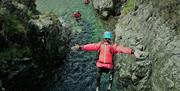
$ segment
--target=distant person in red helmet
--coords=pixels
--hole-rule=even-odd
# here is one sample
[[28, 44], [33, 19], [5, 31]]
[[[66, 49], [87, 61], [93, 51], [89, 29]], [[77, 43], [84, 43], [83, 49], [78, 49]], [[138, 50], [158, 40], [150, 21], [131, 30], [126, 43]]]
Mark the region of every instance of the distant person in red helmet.
[[111, 42], [112, 36], [112, 32], [108, 31], [106, 31], [105, 33], [104, 31], [103, 39], [104, 37], [103, 41], [102, 41], [98, 43], [93, 43], [82, 45], [76, 45], [71, 48], [72, 50], [76, 51], [76, 50], [93, 51], [97, 51], [99, 56], [98, 55], [98, 60], [96, 62], [97, 71], [96, 86], [96, 91], [99, 91], [100, 85], [100, 80], [102, 73], [108, 73], [109, 75], [109, 84], [107, 88], [108, 88], [108, 91], [111, 91], [112, 87], [113, 78], [114, 70], [113, 55], [120, 53], [129, 54], [134, 54], [136, 58], [141, 58], [139, 57], [143, 54], [142, 53], [141, 51], [134, 51], [132, 48], [124, 47], [120, 45], [115, 44]]
[[84, 4], [87, 5], [91, 2], [88, 0], [83, 0]]
[[73, 15], [73, 16], [76, 20], [77, 21], [81, 20], [81, 15], [80, 11], [76, 10]]

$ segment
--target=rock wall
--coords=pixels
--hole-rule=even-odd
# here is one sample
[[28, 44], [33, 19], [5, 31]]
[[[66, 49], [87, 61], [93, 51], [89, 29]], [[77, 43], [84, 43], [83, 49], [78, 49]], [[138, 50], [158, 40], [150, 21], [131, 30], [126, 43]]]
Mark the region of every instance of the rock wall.
[[111, 15], [119, 15], [120, 13], [122, 4], [126, 2], [126, 0], [93, 0], [93, 5], [95, 9], [96, 11], [97, 9], [97, 11], [102, 17], [103, 18], [107, 18]]
[[13, 0], [0, 0], [0, 45], [0, 90], [7, 91], [41, 91], [45, 83], [44, 82], [54, 73], [54, 69], [58, 66], [63, 63], [63, 58], [65, 57], [68, 50], [67, 45], [69, 41], [69, 34], [72, 32], [66, 27], [61, 18], [59, 18], [53, 14], [47, 14], [41, 15], [35, 9], [35, 4], [34, 0], [17, 0], [19, 1]]
[[[63, 63], [63, 59], [66, 55], [66, 53], [68, 50], [67, 45], [68, 47], [69, 37], [69, 36], [71, 32], [68, 28], [62, 26], [62, 22], [61, 24], [58, 17], [57, 17], [53, 14], [49, 14], [45, 15], [40, 15], [34, 16], [34, 19], [31, 19], [29, 22], [29, 26], [28, 37], [30, 41], [30, 46], [32, 50], [32, 54], [34, 61], [35, 65], [44, 70], [41, 71], [51, 72], [54, 68], [59, 67], [59, 65]], [[49, 74], [42, 72], [42, 74], [47, 75]]]
[[134, 48], [135, 49], [139, 49], [145, 51], [149, 53], [148, 57], [144, 59], [136, 59], [132, 56], [128, 55], [121, 55], [117, 56], [116, 62], [120, 65], [120, 69], [117, 73], [115, 77], [116, 81], [116, 88], [119, 91], [180, 91], [180, 79], [179, 75], [180, 71], [180, 55], [179, 57], [180, 51], [180, 35], [179, 31], [180, 27], [179, 28], [180, 12], [179, 14], [180, 8], [180, 2], [177, 0], [136, 0], [136, 5], [134, 9], [126, 14], [120, 16], [114, 31], [116, 35], [115, 40], [117, 43]]

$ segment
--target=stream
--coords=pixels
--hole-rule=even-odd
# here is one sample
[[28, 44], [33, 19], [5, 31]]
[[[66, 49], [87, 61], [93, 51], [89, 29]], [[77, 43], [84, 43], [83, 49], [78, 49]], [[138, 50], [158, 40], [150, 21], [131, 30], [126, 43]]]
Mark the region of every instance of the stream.
[[[97, 42], [101, 40], [103, 31], [107, 29], [106, 25], [102, 22], [93, 10], [92, 3], [92, 2], [88, 5], [84, 5], [82, 0], [36, 0], [37, 8], [41, 13], [52, 12], [61, 17], [69, 24], [71, 25], [71, 27], [74, 32], [73, 36], [72, 36], [69, 44], [69, 48], [75, 44], [84, 44], [88, 43]], [[67, 55], [64, 66], [58, 69], [57, 70], [55, 76], [56, 80], [47, 87], [46, 88], [47, 91], [95, 91], [96, 70], [96, 63], [95, 61], [97, 54], [96, 52], [90, 52], [80, 51], [76, 52], [70, 51]], [[81, 11], [82, 17], [82, 18], [81, 22], [77, 22], [73, 19], [72, 15], [74, 11], [76, 11], [77, 10]], [[101, 85], [102, 89], [105, 89], [106, 86], [107, 88], [108, 78], [107, 74], [104, 74], [101, 80], [102, 80]]]

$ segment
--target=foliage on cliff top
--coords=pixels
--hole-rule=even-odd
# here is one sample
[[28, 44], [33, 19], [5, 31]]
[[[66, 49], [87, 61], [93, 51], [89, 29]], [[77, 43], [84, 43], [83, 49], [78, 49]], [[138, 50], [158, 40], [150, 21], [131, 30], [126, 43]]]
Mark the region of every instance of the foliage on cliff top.
[[18, 17], [12, 14], [10, 14], [8, 10], [5, 9], [7, 8], [0, 7], [0, 13], [1, 11], [0, 16], [1, 20], [0, 18], [1, 24], [4, 28], [6, 30], [4, 31], [11, 32], [25, 32], [26, 31], [24, 25], [20, 22], [21, 21], [16, 18]]
[[121, 12], [122, 15], [125, 15], [134, 9], [135, 7], [136, 0], [127, 0], [127, 1], [124, 6], [122, 11]]

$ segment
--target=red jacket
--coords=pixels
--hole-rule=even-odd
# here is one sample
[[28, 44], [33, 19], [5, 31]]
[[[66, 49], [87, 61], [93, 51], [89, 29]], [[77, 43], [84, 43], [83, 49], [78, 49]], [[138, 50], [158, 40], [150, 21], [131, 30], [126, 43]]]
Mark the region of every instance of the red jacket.
[[81, 13], [79, 12], [77, 12], [72, 15], [76, 18], [80, 18], [81, 17]]
[[84, 4], [89, 4], [90, 1], [88, 0], [84, 0]]
[[117, 44], [113, 44], [111, 45], [107, 42], [98, 42], [100, 43], [96, 43], [83, 45], [79, 48], [81, 48], [81, 50], [90, 51], [98, 51], [99, 53], [99, 57], [96, 64], [97, 67], [101, 67], [111, 69], [113, 68], [113, 62], [112, 58], [113, 60], [113, 55], [119, 53], [123, 53], [130, 54], [132, 53], [132, 49], [131, 48], [127, 48], [122, 46], [118, 46]]

